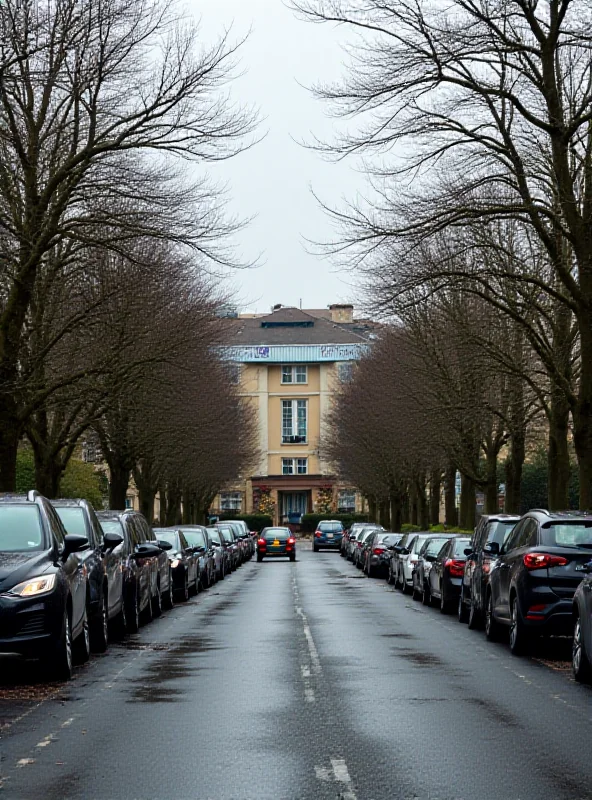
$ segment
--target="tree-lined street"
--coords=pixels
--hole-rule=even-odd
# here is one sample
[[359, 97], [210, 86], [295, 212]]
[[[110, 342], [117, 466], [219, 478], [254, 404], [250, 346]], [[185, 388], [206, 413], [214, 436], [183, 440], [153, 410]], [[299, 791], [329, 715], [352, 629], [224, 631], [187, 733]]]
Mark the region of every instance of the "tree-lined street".
[[373, 800], [428, 798], [548, 799], [589, 797], [592, 771], [587, 754], [591, 725], [590, 690], [575, 684], [563, 661], [551, 660], [544, 647], [531, 659], [512, 658], [505, 644], [493, 645], [458, 623], [395, 592], [382, 581], [369, 580], [333, 553], [314, 554], [302, 545], [297, 562], [251, 562], [226, 581], [173, 611], [80, 670], [71, 685], [58, 687], [41, 705], [20, 706], [20, 719], [7, 714], [8, 703], [0, 697], [4, 725], [0, 742], [2, 791], [8, 798], [175, 798], [256, 799], [337, 798]]

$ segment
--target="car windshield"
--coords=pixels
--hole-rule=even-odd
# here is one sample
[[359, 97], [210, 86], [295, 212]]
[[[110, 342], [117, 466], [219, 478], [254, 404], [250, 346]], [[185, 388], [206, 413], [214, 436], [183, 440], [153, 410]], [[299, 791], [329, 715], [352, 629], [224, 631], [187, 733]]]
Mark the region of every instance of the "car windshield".
[[178, 533], [164, 530], [154, 529], [154, 532], [157, 539], [162, 540], [168, 542], [177, 550], [181, 550], [181, 547]]
[[589, 546], [592, 550], [592, 522], [583, 520], [579, 522], [555, 522], [546, 524], [542, 528], [542, 544], [548, 546], [571, 547], [580, 547]]
[[510, 522], [505, 522], [500, 521], [491, 524], [488, 532], [487, 539], [487, 543], [496, 542], [501, 546], [506, 540], [516, 524], [516, 521]]
[[114, 533], [123, 536], [124, 534], [123, 527], [119, 521], [120, 520], [112, 520], [100, 519], [100, 524], [105, 534], [110, 533]]
[[234, 537], [231, 530], [227, 528], [218, 528], [222, 536], [227, 543], [231, 543], [234, 541]]
[[220, 531], [215, 528], [208, 528], [208, 533], [210, 541], [214, 544], [220, 546], [221, 542]]
[[266, 540], [268, 539], [285, 538], [290, 535], [290, 530], [283, 528], [270, 528], [263, 531], [262, 536]]
[[19, 552], [43, 549], [43, 533], [39, 511], [36, 505], [0, 505], [0, 552]]
[[183, 531], [188, 544], [192, 547], [206, 547], [206, 542], [205, 537], [202, 531], [194, 530], [185, 530]]
[[343, 525], [339, 522], [320, 522], [318, 526], [318, 530], [326, 532], [339, 532], [343, 530]]
[[358, 540], [364, 542], [372, 535], [376, 532], [376, 529], [370, 528], [372, 529], [364, 530], [358, 538]]
[[425, 548], [424, 553], [426, 555], [434, 556], [438, 554], [443, 545], [449, 540], [445, 537], [441, 538], [428, 540], [427, 544]]
[[465, 556], [464, 551], [469, 545], [471, 540], [468, 538], [456, 538], [454, 543], [453, 550], [453, 556]]
[[383, 534], [379, 536], [377, 541], [382, 543], [386, 545], [390, 545], [397, 544], [400, 539], [400, 535], [394, 534]]
[[56, 507], [56, 511], [60, 518], [68, 534], [73, 534], [87, 537], [88, 535], [85, 522], [84, 513], [81, 507]]

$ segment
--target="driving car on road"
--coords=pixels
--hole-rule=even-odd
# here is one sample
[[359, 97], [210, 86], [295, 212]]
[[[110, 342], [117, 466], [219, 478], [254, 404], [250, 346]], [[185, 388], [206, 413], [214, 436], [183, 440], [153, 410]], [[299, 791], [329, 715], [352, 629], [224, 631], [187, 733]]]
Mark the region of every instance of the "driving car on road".
[[172, 547], [168, 554], [173, 580], [173, 591], [177, 598], [183, 601], [187, 601], [191, 595], [197, 594], [199, 578], [199, 556], [195, 549], [188, 542], [183, 531], [169, 528], [155, 528], [154, 532], [159, 541], [168, 541]]
[[368, 538], [364, 544], [363, 549], [363, 571], [370, 577], [378, 576], [383, 577], [388, 573], [388, 563], [393, 547], [402, 539], [402, 534], [380, 531], [374, 531]]
[[0, 495], [0, 652], [41, 660], [44, 671], [51, 678], [66, 680], [71, 679], [74, 660], [81, 663], [88, 660], [90, 650], [87, 595], [88, 591], [85, 563], [82, 555], [89, 547], [88, 539], [82, 535], [66, 533], [63, 525], [49, 501], [33, 490], [26, 495]]
[[445, 614], [450, 613], [457, 608], [461, 589], [461, 584], [465, 566], [466, 554], [470, 541], [469, 537], [458, 536], [452, 538], [442, 546], [431, 567], [427, 580], [427, 597], [426, 604], [431, 604], [439, 600], [440, 611]]
[[344, 531], [344, 527], [342, 522], [335, 520], [322, 520], [317, 525], [313, 537], [313, 551], [318, 553], [321, 548], [328, 549], [340, 549]]
[[123, 605], [122, 550], [123, 537], [116, 533], [109, 534], [107, 540], [92, 505], [83, 499], [56, 499], [51, 502], [62, 522], [67, 533], [85, 537], [90, 545], [81, 556], [87, 571], [89, 595], [89, 621], [91, 649], [97, 652], [105, 652], [108, 646], [110, 621], [118, 620], [120, 628]]
[[257, 561], [260, 562], [266, 557], [287, 557], [292, 561], [296, 561], [296, 544], [295, 539], [290, 529], [286, 527], [266, 527], [261, 532], [260, 536], [257, 541]]
[[509, 629], [511, 652], [516, 655], [529, 651], [533, 637], [545, 634], [571, 635], [573, 631], [573, 600], [575, 592], [585, 573], [586, 566], [592, 559], [592, 516], [582, 512], [551, 512], [544, 510], [531, 510], [521, 518], [501, 548], [497, 544], [491, 543], [492, 555], [499, 553], [499, 557], [492, 566], [485, 602], [485, 627], [487, 639], [497, 640], [502, 630]]
[[483, 515], [480, 519], [473, 535], [469, 546], [471, 551], [467, 556], [461, 589], [458, 612], [459, 621], [468, 623], [471, 630], [481, 626], [483, 618], [485, 596], [492, 564], [496, 560], [497, 555], [492, 554], [490, 546], [492, 542], [498, 544], [500, 548], [521, 517], [514, 515], [498, 514], [496, 515]]

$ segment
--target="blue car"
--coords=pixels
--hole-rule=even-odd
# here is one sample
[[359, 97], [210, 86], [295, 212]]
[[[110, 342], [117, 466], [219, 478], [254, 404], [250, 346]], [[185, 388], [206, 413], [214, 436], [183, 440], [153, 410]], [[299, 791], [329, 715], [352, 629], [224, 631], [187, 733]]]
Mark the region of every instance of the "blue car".
[[286, 527], [268, 527], [263, 529], [257, 541], [257, 561], [260, 562], [266, 557], [288, 557], [291, 561], [295, 561], [296, 557], [296, 548], [295, 539], [290, 529]]
[[334, 549], [340, 550], [341, 546], [341, 542], [344, 534], [344, 527], [341, 521], [334, 520], [324, 520], [319, 522], [316, 529], [313, 540], [313, 551], [318, 553], [321, 548]]

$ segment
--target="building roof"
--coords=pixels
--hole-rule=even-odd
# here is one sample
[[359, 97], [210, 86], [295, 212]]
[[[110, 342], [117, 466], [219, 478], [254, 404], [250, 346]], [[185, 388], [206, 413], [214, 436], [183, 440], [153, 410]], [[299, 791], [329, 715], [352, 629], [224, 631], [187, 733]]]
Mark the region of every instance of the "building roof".
[[337, 323], [326, 317], [324, 311], [322, 316], [315, 310], [307, 311], [291, 307], [282, 307], [269, 314], [253, 318], [240, 318], [229, 320], [232, 332], [231, 338], [232, 346], [257, 345], [309, 345], [332, 344], [357, 344], [366, 343], [371, 337], [369, 328], [363, 323]]

